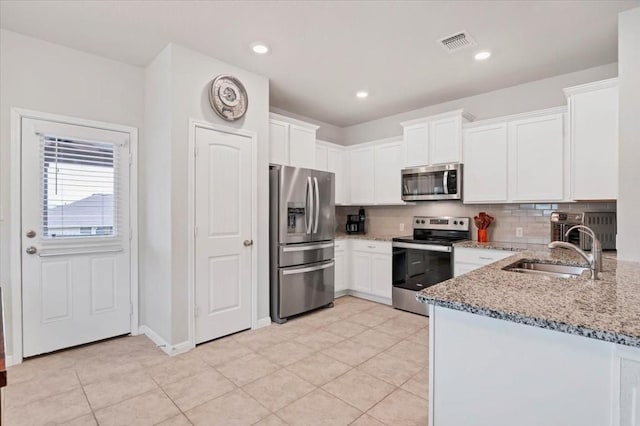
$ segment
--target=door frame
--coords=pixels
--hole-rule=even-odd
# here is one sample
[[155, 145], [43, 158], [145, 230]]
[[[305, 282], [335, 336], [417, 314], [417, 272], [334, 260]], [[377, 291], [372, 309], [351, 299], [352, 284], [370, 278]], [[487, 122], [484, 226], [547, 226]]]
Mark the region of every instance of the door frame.
[[131, 294], [130, 293], [131, 308], [130, 323], [131, 335], [139, 334], [138, 261], [138, 206], [137, 202], [138, 186], [138, 168], [137, 164], [138, 144], [138, 129], [134, 127], [49, 113], [18, 108], [11, 108], [11, 115], [10, 180], [11, 184], [10, 197], [10, 237], [12, 242], [9, 251], [11, 267], [10, 274], [11, 285], [12, 353], [8, 360], [8, 365], [20, 364], [23, 360], [22, 297], [22, 205], [21, 188], [22, 156], [22, 119], [28, 118], [113, 131], [129, 134], [130, 163], [129, 194], [130, 233], [129, 250]]
[[249, 138], [251, 143], [251, 166], [252, 170], [251, 189], [252, 208], [251, 212], [251, 238], [254, 242], [252, 248], [251, 267], [252, 265], [251, 284], [251, 329], [256, 329], [258, 324], [257, 311], [257, 260], [260, 244], [257, 237], [258, 218], [257, 211], [258, 204], [257, 187], [257, 143], [258, 137], [256, 132], [208, 122], [191, 118], [189, 122], [188, 153], [188, 183], [187, 226], [188, 230], [187, 241], [188, 248], [187, 253], [188, 272], [187, 276], [188, 302], [188, 338], [190, 347], [196, 347], [196, 335], [195, 324], [196, 320], [195, 297], [195, 213], [195, 157], [196, 129], [201, 128], [219, 132], [231, 134]]

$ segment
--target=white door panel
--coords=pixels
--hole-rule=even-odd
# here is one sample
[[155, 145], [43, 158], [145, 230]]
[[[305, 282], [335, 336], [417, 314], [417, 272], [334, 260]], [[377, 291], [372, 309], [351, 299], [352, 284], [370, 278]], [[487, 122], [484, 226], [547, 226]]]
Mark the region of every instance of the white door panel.
[[243, 244], [252, 239], [251, 162], [251, 138], [197, 127], [196, 133], [195, 223], [197, 231], [195, 241], [195, 271], [196, 343], [207, 341], [251, 327], [251, 307], [252, 247]]
[[128, 135], [121, 132], [27, 118], [22, 120], [21, 160], [22, 202], [22, 268], [23, 356], [27, 357], [128, 333], [131, 329], [131, 296], [129, 234], [129, 154]]

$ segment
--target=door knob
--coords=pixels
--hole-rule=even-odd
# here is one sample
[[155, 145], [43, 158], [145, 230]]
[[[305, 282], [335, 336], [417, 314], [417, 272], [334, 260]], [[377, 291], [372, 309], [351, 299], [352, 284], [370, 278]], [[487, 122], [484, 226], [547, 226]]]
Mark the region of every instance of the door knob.
[[253, 244], [253, 240], [245, 240], [243, 243], [245, 247], [252, 246]]
[[34, 238], [36, 236], [36, 232], [33, 230], [29, 230], [26, 234], [27, 237], [30, 238]]
[[27, 254], [35, 254], [37, 251], [36, 247], [31, 246], [27, 248], [26, 251]]

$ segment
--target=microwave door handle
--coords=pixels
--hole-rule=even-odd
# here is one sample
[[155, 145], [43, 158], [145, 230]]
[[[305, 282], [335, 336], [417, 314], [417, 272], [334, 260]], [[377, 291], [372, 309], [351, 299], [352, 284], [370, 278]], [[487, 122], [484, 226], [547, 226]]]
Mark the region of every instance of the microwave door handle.
[[448, 171], [444, 171], [443, 176], [443, 188], [444, 194], [448, 194], [448, 181], [449, 173]]
[[[305, 214], [306, 228], [306, 234], [310, 234], [312, 229], [313, 211], [313, 197], [311, 177], [307, 177], [306, 196], [305, 202], [306, 204]], [[307, 221], [307, 213], [309, 213], [309, 217]]]
[[315, 177], [313, 178], [315, 191], [314, 190], [315, 208], [315, 216], [314, 220], [313, 233], [317, 233], [318, 231], [319, 213], [320, 209], [319, 196], [318, 182], [317, 177], [313, 176]]

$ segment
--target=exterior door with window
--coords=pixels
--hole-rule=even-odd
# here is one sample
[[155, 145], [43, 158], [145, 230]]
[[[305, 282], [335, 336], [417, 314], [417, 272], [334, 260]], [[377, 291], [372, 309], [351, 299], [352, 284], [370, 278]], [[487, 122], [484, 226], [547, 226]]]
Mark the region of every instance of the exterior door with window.
[[27, 118], [23, 118], [21, 126], [22, 263], [23, 333], [23, 356], [27, 357], [128, 333], [131, 329], [130, 235], [129, 214], [129, 133]]

